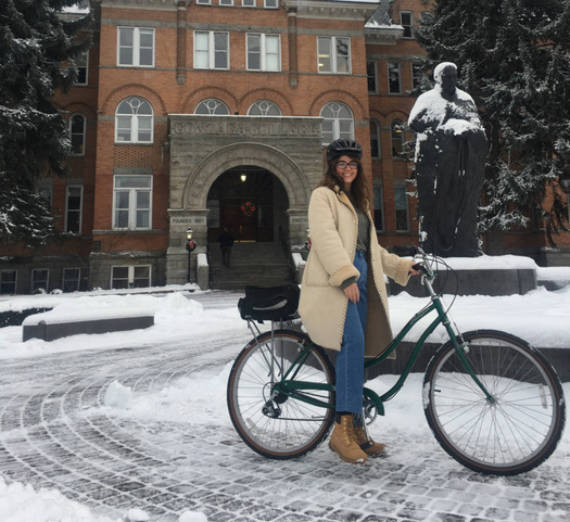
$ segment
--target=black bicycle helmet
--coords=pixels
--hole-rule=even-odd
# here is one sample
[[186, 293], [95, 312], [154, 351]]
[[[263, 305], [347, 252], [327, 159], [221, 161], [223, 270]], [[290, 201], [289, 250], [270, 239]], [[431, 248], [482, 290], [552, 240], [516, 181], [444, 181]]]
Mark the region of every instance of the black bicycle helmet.
[[362, 156], [362, 147], [358, 142], [348, 139], [337, 139], [329, 144], [327, 148], [327, 161], [331, 162], [343, 155], [360, 160]]

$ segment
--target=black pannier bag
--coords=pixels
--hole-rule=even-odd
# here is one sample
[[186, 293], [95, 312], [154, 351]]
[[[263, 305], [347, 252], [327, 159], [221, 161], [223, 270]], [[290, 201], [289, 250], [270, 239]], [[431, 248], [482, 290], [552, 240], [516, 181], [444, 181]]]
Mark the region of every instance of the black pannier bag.
[[238, 306], [242, 319], [246, 320], [251, 319], [259, 321], [267, 320], [278, 321], [292, 320], [298, 317], [296, 312], [298, 305], [300, 291], [298, 285], [292, 284], [288, 285], [273, 287], [265, 287], [245, 286], [245, 297], [239, 299]]

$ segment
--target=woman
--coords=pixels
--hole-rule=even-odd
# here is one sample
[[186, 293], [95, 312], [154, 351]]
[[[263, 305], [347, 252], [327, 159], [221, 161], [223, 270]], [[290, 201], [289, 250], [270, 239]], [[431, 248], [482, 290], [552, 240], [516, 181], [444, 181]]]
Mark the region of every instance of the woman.
[[356, 141], [340, 139], [331, 143], [327, 149], [327, 169], [320, 186], [313, 191], [309, 206], [309, 226], [311, 238], [311, 248], [303, 274], [299, 310], [304, 325], [311, 339], [321, 346], [339, 351], [336, 362], [336, 421], [329, 445], [343, 460], [353, 463], [365, 462], [368, 456], [379, 456], [385, 445], [370, 440], [367, 436], [362, 416], [362, 393], [364, 381], [364, 356], [376, 356], [393, 339], [389, 323], [384, 273], [405, 286], [410, 276], [418, 272], [412, 268], [413, 262], [389, 253], [379, 245], [369, 207], [368, 182], [364, 176], [361, 164], [362, 148]]

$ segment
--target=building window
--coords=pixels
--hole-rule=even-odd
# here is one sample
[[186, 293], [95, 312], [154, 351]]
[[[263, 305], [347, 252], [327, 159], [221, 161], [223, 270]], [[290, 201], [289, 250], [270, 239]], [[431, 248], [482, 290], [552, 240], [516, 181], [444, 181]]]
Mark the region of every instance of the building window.
[[388, 64], [388, 84], [390, 94], [401, 94], [401, 84], [400, 63], [390, 62]]
[[136, 143], [153, 143], [153, 110], [151, 104], [147, 101], [138, 97], [131, 97], [119, 103], [116, 113], [115, 138], [115, 142]]
[[377, 61], [367, 61], [368, 92], [376, 95], [378, 93], [377, 84], [378, 86], [377, 77]]
[[0, 294], [15, 294], [16, 290], [17, 271], [13, 270], [2, 270], [0, 273]]
[[380, 126], [378, 122], [374, 120], [370, 120], [370, 132], [371, 154], [372, 158], [378, 159], [381, 157], [380, 138]]
[[400, 14], [400, 23], [404, 29], [403, 34], [403, 38], [413, 38], [412, 23], [412, 12], [402, 11]]
[[242, 6], [245, 7], [256, 7], [256, 0], [242, 0]]
[[68, 292], [79, 291], [80, 287], [81, 279], [81, 268], [63, 268], [63, 275], [62, 288], [63, 292]]
[[423, 74], [423, 65], [419, 62], [412, 62], [411, 66], [412, 68], [412, 85], [414, 89], [420, 87]]
[[252, 104], [248, 111], [248, 115], [257, 116], [280, 116], [281, 112], [280, 108], [273, 102], [266, 100], [258, 100]]
[[49, 288], [49, 269], [41, 268], [33, 268], [31, 276], [31, 293], [40, 292], [47, 292]]
[[279, 7], [278, 0], [264, 0], [264, 7], [268, 9], [276, 9]]
[[391, 129], [392, 155], [392, 159], [401, 159], [401, 155], [403, 151], [403, 147], [405, 139], [404, 128], [403, 123], [399, 120], [395, 120], [392, 122]]
[[148, 175], [114, 175], [114, 182], [113, 213], [113, 229], [120, 229], [137, 230], [151, 228], [152, 218], [151, 214], [152, 206], [152, 176]]
[[69, 121], [69, 131], [71, 139], [71, 153], [75, 156], [83, 156], [85, 152], [86, 119], [82, 114], [73, 114]]
[[229, 33], [225, 32], [203, 31], [195, 31], [194, 36], [194, 67], [197, 69], [222, 69], [227, 70], [229, 67]]
[[230, 113], [229, 109], [226, 104], [219, 100], [215, 99], [206, 99], [199, 103], [195, 110], [195, 114], [212, 115], [229, 115]]
[[247, 70], [274, 71], [280, 71], [281, 67], [280, 44], [280, 35], [275, 35], [252, 33], [247, 33]]
[[154, 67], [154, 29], [150, 28], [124, 27], [118, 27], [118, 66]]
[[69, 185], [66, 189], [66, 203], [65, 224], [64, 228], [65, 232], [75, 234], [81, 234], [81, 229], [82, 201], [83, 187], [80, 185]]
[[350, 73], [351, 69], [350, 50], [350, 38], [346, 37], [318, 37], [317, 41], [318, 61], [318, 73], [340, 73], [345, 74]]
[[196, 0], [196, 4], [209, 5], [211, 4], [211, 0]]
[[75, 60], [77, 68], [77, 77], [73, 85], [80, 86], [84, 86], [88, 84], [88, 61], [89, 51], [84, 51], [77, 56]]
[[151, 286], [151, 266], [145, 265], [138, 266], [130, 265], [128, 266], [113, 266], [111, 273], [111, 288], [115, 289], [136, 288], [147, 287]]
[[380, 231], [384, 231], [383, 205], [383, 187], [380, 181], [373, 183], [374, 212], [374, 223], [376, 230]]
[[222, 6], [232, 6], [234, 5], [234, 1], [232, 0], [219, 0], [219, 5]]
[[395, 186], [395, 199], [396, 227], [396, 231], [401, 232], [406, 232], [409, 230], [408, 215], [408, 204], [406, 190], [405, 186]]
[[352, 111], [346, 104], [339, 102], [332, 102], [325, 105], [321, 111], [320, 115], [323, 119], [321, 127], [322, 143], [327, 144], [338, 138], [354, 139], [354, 120]]

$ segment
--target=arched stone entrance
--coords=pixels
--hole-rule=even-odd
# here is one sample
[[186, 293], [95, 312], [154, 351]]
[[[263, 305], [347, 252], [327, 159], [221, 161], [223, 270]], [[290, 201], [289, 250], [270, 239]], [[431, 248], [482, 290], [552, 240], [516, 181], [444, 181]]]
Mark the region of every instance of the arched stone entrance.
[[183, 283], [186, 279], [187, 255], [185, 249], [185, 230], [192, 226], [194, 238], [198, 244], [193, 256], [206, 251], [208, 238], [208, 193], [221, 174], [246, 166], [271, 173], [282, 186], [288, 202], [286, 213], [288, 222], [286, 242], [290, 245], [302, 244], [306, 238], [307, 219], [306, 214], [311, 190], [316, 184], [322, 173], [322, 151], [320, 135], [320, 118], [180, 115], [170, 115], [170, 125], [170, 215], [169, 246], [167, 253], [167, 283]]

